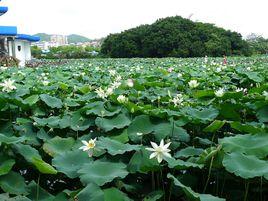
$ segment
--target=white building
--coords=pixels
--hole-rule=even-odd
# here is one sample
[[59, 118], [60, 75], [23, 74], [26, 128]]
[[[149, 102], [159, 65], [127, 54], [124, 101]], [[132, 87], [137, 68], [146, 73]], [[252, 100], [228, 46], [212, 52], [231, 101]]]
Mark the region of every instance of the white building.
[[[24, 67], [26, 62], [31, 60], [31, 43], [39, 41], [40, 39], [39, 37], [27, 35], [25, 34], [18, 34], [17, 31], [17, 27], [13, 26], [0, 26], [0, 57], [6, 55], [8, 55], [17, 58], [19, 61], [19, 65]], [[8, 11], [8, 7], [0, 7], [0, 16], [4, 14]]]

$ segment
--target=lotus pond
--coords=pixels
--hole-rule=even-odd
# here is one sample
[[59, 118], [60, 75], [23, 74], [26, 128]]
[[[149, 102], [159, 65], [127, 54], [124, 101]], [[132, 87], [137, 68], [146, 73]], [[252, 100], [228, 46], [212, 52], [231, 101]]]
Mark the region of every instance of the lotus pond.
[[268, 56], [247, 58], [229, 58], [226, 65], [222, 65], [222, 58], [168, 59], [114, 59], [74, 60], [61, 65], [48, 65], [36, 68], [0, 68], [0, 200], [11, 201], [65, 201], [69, 200], [82, 201], [172, 201], [225, 201], [263, 201], [268, 200], [268, 67]]

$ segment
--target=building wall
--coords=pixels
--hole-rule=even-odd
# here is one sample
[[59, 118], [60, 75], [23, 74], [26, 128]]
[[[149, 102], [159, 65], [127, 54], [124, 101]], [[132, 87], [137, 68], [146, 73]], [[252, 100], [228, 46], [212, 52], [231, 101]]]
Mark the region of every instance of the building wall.
[[[16, 40], [14, 41], [9, 41], [9, 55], [14, 57], [21, 61], [20, 62], [19, 65], [21, 66], [25, 66], [26, 61], [32, 60], [31, 59], [31, 55], [30, 42], [22, 40]], [[13, 55], [12, 46], [13, 45], [14, 45], [15, 51], [15, 55]]]

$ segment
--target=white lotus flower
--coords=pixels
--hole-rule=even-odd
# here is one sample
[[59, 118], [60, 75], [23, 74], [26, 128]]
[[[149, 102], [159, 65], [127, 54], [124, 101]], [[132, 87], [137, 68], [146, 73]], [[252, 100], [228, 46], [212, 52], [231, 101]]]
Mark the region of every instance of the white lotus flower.
[[116, 89], [121, 85], [121, 82], [116, 81], [111, 84], [111, 88]]
[[114, 70], [109, 70], [109, 72], [111, 76], [115, 76], [116, 75], [116, 71]]
[[88, 141], [82, 140], [82, 143], [85, 144], [78, 149], [82, 149], [84, 151], [88, 152], [89, 157], [92, 157], [93, 153], [93, 149], [95, 148], [96, 144], [95, 145], [96, 139], [95, 137], [95, 139], [91, 139]]
[[118, 76], [117, 75], [115, 79], [117, 82], [121, 81], [122, 77], [119, 75]]
[[221, 72], [222, 70], [221, 66], [220, 68], [219, 66], [217, 69], [216, 67], [216, 72]]
[[172, 150], [168, 149], [169, 145], [170, 147], [171, 142], [170, 142], [166, 144], [164, 144], [164, 140], [162, 139], [159, 146], [156, 143], [152, 142], [151, 143], [151, 144], [153, 148], [146, 148], [146, 150], [154, 152], [150, 155], [150, 159], [155, 158], [156, 156], [158, 163], [161, 163], [165, 156], [166, 157], [171, 158], [171, 156], [169, 152]]
[[214, 94], [218, 97], [222, 97], [223, 96], [225, 92], [223, 88], [221, 88], [214, 92]]
[[177, 94], [174, 98], [169, 101], [172, 102], [175, 106], [175, 107], [179, 105], [183, 105], [183, 99], [182, 94]]
[[264, 91], [263, 94], [264, 97], [265, 95], [265, 100], [268, 100], [268, 92], [266, 91]]
[[134, 85], [134, 83], [132, 79], [128, 79], [126, 83], [128, 87], [133, 87]]
[[143, 133], [139, 132], [135, 133], [138, 135], [136, 136], [143, 136]]
[[208, 63], [208, 59], [207, 54], [204, 59], [204, 62], [207, 63]]
[[100, 98], [105, 99], [107, 96], [106, 92], [100, 87], [101, 88], [96, 89], [95, 91]]
[[0, 83], [0, 86], [4, 87], [2, 89], [3, 92], [10, 92], [16, 89], [16, 86], [14, 85], [15, 81], [10, 79], [9, 79], [7, 80], [6, 80], [2, 83]]
[[114, 87], [113, 89], [113, 87], [109, 87], [106, 92], [107, 97], [108, 96], [113, 94]]
[[198, 87], [199, 85], [198, 81], [196, 80], [192, 80], [188, 82], [188, 83], [191, 89], [192, 87], [192, 89]]
[[117, 101], [120, 103], [125, 103], [129, 100], [128, 99], [127, 97], [123, 95], [119, 95], [117, 98]]
[[44, 84], [42, 85], [46, 86], [50, 83], [49, 82], [48, 80], [45, 80], [41, 82]]
[[177, 76], [179, 78], [183, 77], [182, 76], [182, 73], [178, 73]]

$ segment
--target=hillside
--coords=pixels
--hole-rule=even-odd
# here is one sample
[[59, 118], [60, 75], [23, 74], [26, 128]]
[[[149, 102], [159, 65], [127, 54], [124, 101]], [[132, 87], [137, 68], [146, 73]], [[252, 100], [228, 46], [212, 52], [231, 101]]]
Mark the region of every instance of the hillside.
[[70, 34], [72, 35], [68, 35], [68, 42], [71, 43], [76, 43], [83, 42], [81, 43], [92, 41], [88, 38], [80, 35], [74, 34]]
[[[80, 35], [75, 34], [72, 34], [67, 36], [68, 38], [68, 43], [82, 43], [92, 41], [88, 38]], [[41, 33], [37, 33], [39, 34], [35, 34], [35, 36], [39, 36], [41, 40], [39, 41], [50, 41], [51, 34]]]
[[37, 33], [39, 34], [35, 34], [35, 36], [39, 36], [40, 37], [40, 41], [50, 41], [50, 37], [51, 35], [44, 33]]
[[104, 41], [102, 45], [102, 53], [109, 57], [120, 58], [143, 57], [195, 57], [206, 56], [241, 55], [250, 55], [249, 45], [242, 38], [241, 34], [220, 28], [212, 24], [198, 22], [194, 22], [188, 19], [183, 18], [179, 16], [175, 16], [157, 20], [156, 22], [150, 25], [144, 25], [134, 28], [125, 31], [117, 34], [110, 34]]

